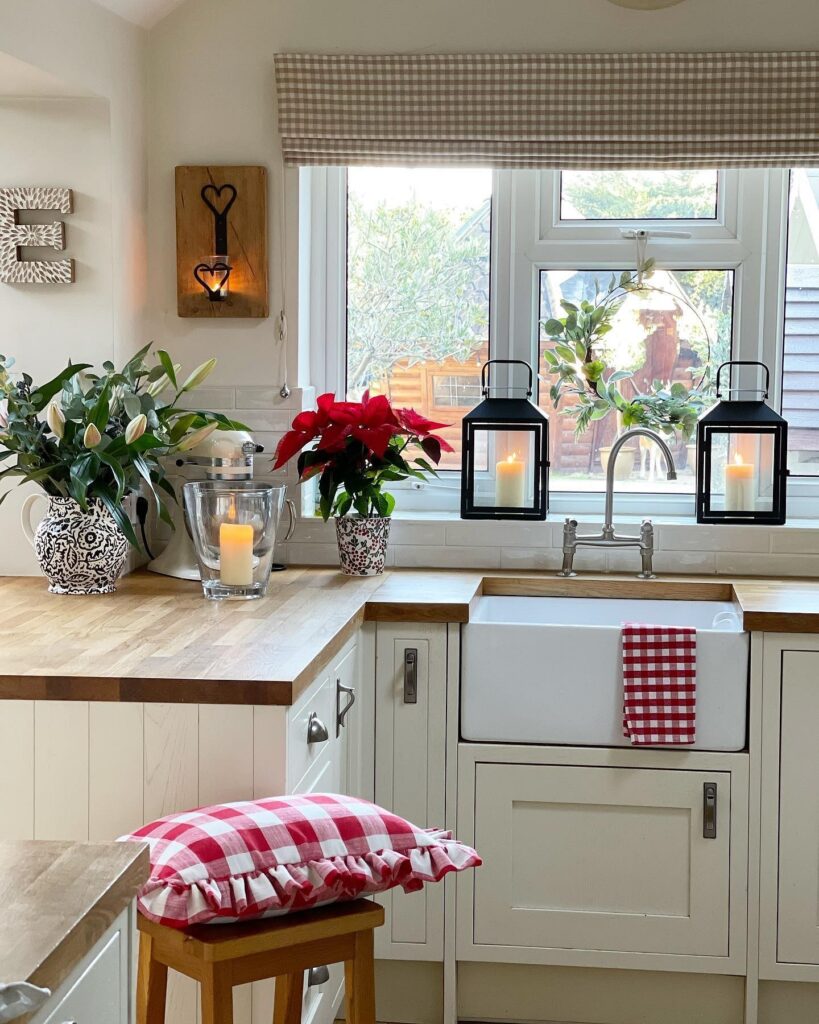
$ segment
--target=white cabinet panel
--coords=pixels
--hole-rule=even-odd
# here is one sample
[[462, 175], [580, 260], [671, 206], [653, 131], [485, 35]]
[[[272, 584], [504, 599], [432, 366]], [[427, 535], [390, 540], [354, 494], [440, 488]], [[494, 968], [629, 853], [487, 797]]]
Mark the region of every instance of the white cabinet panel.
[[115, 930], [80, 975], [45, 1019], [43, 1024], [126, 1024], [128, 1017], [127, 1009], [129, 996], [126, 979], [123, 975], [123, 945], [126, 941], [122, 931]]
[[[445, 758], [447, 643], [445, 625], [378, 625], [376, 647], [376, 760], [375, 801], [422, 827], [443, 826], [445, 810]], [[427, 886], [423, 893], [404, 894], [402, 890], [392, 890], [381, 899], [388, 911], [385, 926], [376, 932], [376, 956], [420, 960], [443, 960], [444, 886]]]
[[31, 701], [1, 701], [0, 706], [0, 840], [34, 839], [34, 725], [35, 703]]
[[89, 706], [87, 702], [40, 701], [35, 703], [34, 796], [34, 839], [87, 841], [89, 830]]
[[804, 651], [785, 651], [782, 660], [781, 715], [779, 855], [778, 895], [778, 961], [786, 963], [819, 964], [819, 800], [816, 795], [819, 776], [819, 653]]
[[[725, 957], [729, 951], [730, 773], [551, 765], [477, 764], [475, 791], [475, 843], [485, 862], [475, 876], [474, 942], [480, 944]], [[703, 838], [704, 786], [718, 784], [717, 838]]]

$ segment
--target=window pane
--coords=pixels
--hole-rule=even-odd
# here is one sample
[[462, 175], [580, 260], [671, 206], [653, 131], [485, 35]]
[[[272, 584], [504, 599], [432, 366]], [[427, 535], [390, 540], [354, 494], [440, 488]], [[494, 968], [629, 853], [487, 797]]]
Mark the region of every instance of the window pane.
[[790, 210], [786, 288], [782, 413], [788, 422], [789, 467], [793, 473], [819, 475], [819, 203], [819, 169], [796, 169], [791, 172]]
[[386, 394], [399, 406], [413, 407], [432, 419], [451, 425], [441, 432], [457, 450], [442, 459], [441, 468], [460, 469], [461, 417], [479, 401], [479, 367], [488, 357], [489, 317], [489, 270], [492, 172], [482, 169], [349, 168], [348, 177], [347, 384], [347, 395], [356, 400], [365, 389]]
[[715, 219], [717, 204], [717, 172], [708, 170], [658, 170], [654, 171], [565, 171], [561, 173], [561, 220], [573, 220]]
[[[614, 371], [628, 371], [631, 375], [616, 384], [627, 403], [658, 388], [668, 390], [677, 382], [689, 388], [700, 383], [707, 365], [715, 366], [729, 357], [731, 347], [733, 272], [728, 270], [679, 270], [655, 272], [644, 290], [628, 293], [594, 355], [605, 363], [604, 380]], [[545, 329], [547, 319], [564, 316], [561, 299], [577, 304], [584, 300], [594, 303], [598, 282], [607, 288], [611, 271], [542, 270], [539, 291], [541, 311], [540, 405], [550, 418], [551, 487], [556, 490], [602, 490], [609, 448], [623, 428], [620, 416], [611, 411], [576, 435], [577, 419], [568, 412], [577, 401], [571, 395], [562, 398], [556, 410], [548, 390], [556, 378], [542, 352], [556, 349]], [[621, 451], [616, 468], [619, 490], [694, 492], [694, 444], [677, 433], [662, 433], [674, 454], [679, 479], [668, 482], [658, 447], [650, 441], [637, 441]]]

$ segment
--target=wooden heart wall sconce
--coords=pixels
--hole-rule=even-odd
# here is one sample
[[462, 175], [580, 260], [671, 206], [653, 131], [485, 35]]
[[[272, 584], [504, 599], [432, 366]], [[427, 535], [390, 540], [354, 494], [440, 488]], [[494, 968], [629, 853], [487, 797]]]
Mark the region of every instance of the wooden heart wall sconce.
[[176, 170], [176, 212], [178, 316], [183, 317], [265, 317], [269, 316], [267, 250], [267, 172], [263, 166], [178, 166]]

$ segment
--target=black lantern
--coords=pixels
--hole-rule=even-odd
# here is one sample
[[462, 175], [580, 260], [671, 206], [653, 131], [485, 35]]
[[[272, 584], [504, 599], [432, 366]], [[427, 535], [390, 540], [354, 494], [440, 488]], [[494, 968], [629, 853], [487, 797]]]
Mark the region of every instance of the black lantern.
[[[481, 369], [482, 402], [463, 418], [463, 460], [461, 494], [461, 517], [465, 519], [493, 519], [544, 520], [548, 509], [548, 419], [529, 399], [533, 392], [533, 371], [529, 364], [521, 360], [489, 360]], [[488, 366], [499, 363], [524, 365], [529, 373], [525, 398], [489, 398]]]
[[[786, 521], [787, 422], [766, 404], [769, 390], [769, 370], [760, 362], [730, 361], [719, 366], [716, 377], [717, 404], [699, 419], [697, 435], [697, 521], [701, 523], [758, 524], [781, 525]], [[762, 396], [753, 400], [735, 399], [731, 395], [747, 393], [731, 386], [730, 369], [734, 366], [760, 366], [765, 372], [765, 385], [751, 392]], [[720, 373], [729, 366], [729, 386], [724, 399], [720, 389]]]

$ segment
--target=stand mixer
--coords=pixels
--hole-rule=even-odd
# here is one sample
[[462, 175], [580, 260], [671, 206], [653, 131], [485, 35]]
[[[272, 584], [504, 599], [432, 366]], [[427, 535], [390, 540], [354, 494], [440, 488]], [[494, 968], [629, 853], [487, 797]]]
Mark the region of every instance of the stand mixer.
[[[254, 456], [264, 451], [263, 446], [256, 444], [249, 433], [239, 430], [217, 430], [196, 447], [176, 457], [173, 462], [173, 469], [167, 473], [167, 479], [177, 495], [177, 502], [167, 502], [175, 527], [166, 549], [146, 566], [150, 571], [183, 579], [198, 580], [200, 576], [193, 544], [188, 529], [182, 497], [182, 485], [195, 480], [249, 481], [253, 478]], [[292, 521], [292, 503], [288, 502], [290, 507]]]

